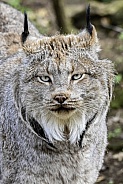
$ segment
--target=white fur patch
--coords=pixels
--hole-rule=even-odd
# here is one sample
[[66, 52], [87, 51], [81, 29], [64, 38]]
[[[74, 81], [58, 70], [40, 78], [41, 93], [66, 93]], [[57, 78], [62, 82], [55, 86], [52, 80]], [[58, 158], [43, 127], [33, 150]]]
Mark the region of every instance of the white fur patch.
[[65, 126], [67, 126], [69, 130], [69, 135], [68, 135], [70, 143], [73, 144], [77, 142], [80, 138], [80, 136], [85, 129], [86, 125], [85, 114], [81, 114], [77, 112], [72, 115], [72, 116], [67, 119], [61, 119], [50, 113], [45, 114], [43, 117], [43, 114], [41, 118], [41, 122], [40, 124], [44, 130], [46, 134], [47, 135], [49, 140], [53, 143], [55, 141], [63, 141], [67, 139], [64, 133]]

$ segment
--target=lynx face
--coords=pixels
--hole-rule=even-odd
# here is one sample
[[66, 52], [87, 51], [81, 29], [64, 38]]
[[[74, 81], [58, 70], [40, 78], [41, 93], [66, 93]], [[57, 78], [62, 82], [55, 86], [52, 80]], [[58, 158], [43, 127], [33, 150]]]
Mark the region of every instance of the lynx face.
[[98, 60], [98, 54], [99, 48], [97, 36], [94, 26], [89, 25], [89, 31], [86, 29], [77, 35], [69, 35], [65, 36], [61, 35], [57, 35], [52, 37], [35, 38], [31, 38], [27, 30], [22, 35], [23, 49], [25, 53], [25, 56], [22, 62], [23, 63], [19, 73], [20, 79], [17, 89], [15, 92], [16, 103], [22, 119], [31, 129], [35, 133], [39, 136], [49, 140], [50, 142], [68, 140], [72, 143], [77, 143], [89, 124], [100, 120], [104, 113], [106, 114], [111, 97], [112, 91], [112, 62], [105, 60]]
[[[95, 51], [95, 57], [92, 58], [91, 54], [93, 50], [86, 48], [82, 47], [82, 43], [77, 41], [82, 37], [70, 35], [72, 36], [58, 36], [51, 38], [44, 38], [41, 40], [36, 41], [36, 47], [40, 44], [40, 50], [36, 48], [37, 53], [33, 51], [32, 53], [26, 53], [26, 57], [23, 61], [23, 66], [20, 72], [20, 80], [19, 91], [17, 95], [17, 99], [21, 99], [17, 103], [20, 110], [20, 116], [37, 135], [36, 129], [37, 123], [42, 127], [47, 138], [52, 142], [55, 140], [60, 141], [64, 140], [66, 133], [72, 143], [76, 143], [79, 139], [82, 133], [86, 128], [87, 123], [94, 119], [97, 115], [106, 105], [110, 99], [109, 90], [108, 78], [105, 66], [106, 62], [110, 67], [111, 63], [108, 61], [101, 61], [97, 59], [97, 55]], [[65, 131], [67, 128], [67, 132]]]

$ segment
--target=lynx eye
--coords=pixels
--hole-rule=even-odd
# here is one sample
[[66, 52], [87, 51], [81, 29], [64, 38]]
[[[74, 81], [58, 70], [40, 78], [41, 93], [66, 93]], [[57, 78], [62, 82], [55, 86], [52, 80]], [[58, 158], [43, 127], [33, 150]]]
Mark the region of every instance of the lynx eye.
[[48, 76], [38, 76], [37, 78], [39, 82], [51, 82], [51, 78]]
[[85, 74], [75, 74], [72, 76], [72, 80], [76, 80], [83, 79], [85, 76]]

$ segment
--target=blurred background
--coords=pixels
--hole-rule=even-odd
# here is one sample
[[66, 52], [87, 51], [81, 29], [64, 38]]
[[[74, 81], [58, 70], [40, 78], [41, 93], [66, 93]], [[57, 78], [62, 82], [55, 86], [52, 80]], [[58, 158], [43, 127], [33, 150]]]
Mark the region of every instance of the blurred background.
[[26, 11], [30, 20], [37, 28], [41, 34], [48, 36], [61, 33], [62, 34], [77, 33], [86, 26], [86, 7], [90, 2], [91, 8], [91, 21], [96, 27], [102, 50], [100, 54], [100, 59], [106, 58], [110, 59], [115, 63], [115, 67], [117, 72], [115, 79], [115, 86], [114, 91], [113, 98], [107, 119], [108, 121], [108, 142], [109, 142], [106, 153], [104, 164], [97, 182], [97, 184], [123, 184], [123, 0], [75, 0], [2, 0], [17, 9], [23, 12]]

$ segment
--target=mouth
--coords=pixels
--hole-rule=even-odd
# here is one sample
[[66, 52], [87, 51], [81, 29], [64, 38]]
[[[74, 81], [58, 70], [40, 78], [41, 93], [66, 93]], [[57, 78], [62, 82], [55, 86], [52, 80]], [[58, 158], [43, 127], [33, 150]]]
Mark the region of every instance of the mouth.
[[64, 106], [62, 105], [60, 106], [54, 106], [53, 108], [49, 109], [54, 112], [61, 113], [65, 113], [63, 112], [68, 113], [74, 111], [76, 108], [68, 106]]

